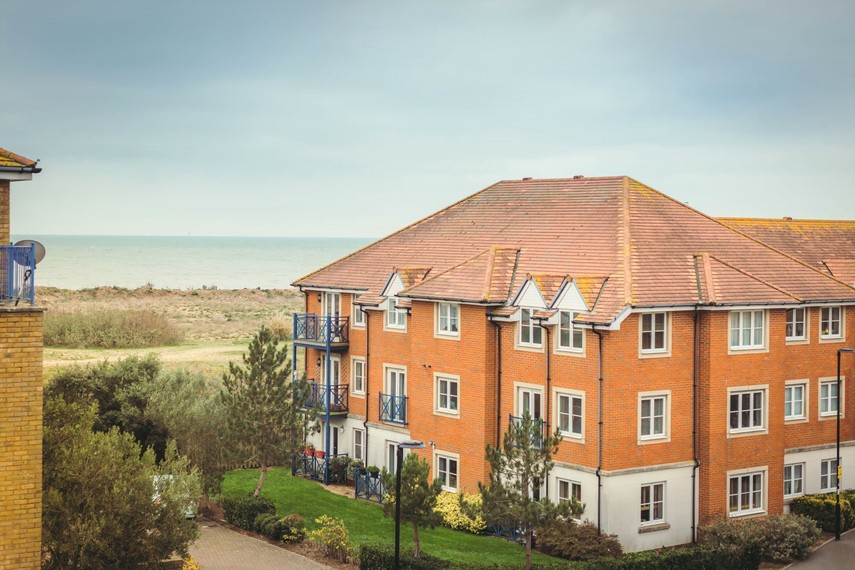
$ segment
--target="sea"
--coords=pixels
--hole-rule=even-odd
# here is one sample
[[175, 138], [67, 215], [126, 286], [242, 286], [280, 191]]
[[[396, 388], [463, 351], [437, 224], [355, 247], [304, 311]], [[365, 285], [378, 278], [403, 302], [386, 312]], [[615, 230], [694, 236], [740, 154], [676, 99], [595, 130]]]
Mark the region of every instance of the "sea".
[[12, 235], [12, 242], [32, 238], [45, 246], [46, 256], [36, 267], [35, 280], [36, 286], [49, 286], [67, 289], [82, 289], [103, 286], [117, 286], [131, 289], [146, 286], [170, 289], [200, 289], [204, 288], [235, 289], [249, 288], [274, 289], [288, 288], [293, 281], [372, 242], [375, 238], [301, 237], [208, 237], [186, 236], [97, 236], [75, 235]]

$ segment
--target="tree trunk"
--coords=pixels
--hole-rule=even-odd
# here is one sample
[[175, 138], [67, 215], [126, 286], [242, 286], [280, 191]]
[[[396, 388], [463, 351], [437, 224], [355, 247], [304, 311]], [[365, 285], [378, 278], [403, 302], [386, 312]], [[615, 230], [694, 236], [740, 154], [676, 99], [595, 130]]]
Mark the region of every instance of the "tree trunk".
[[530, 528], [526, 530], [526, 543], [525, 552], [526, 556], [525, 563], [525, 570], [531, 570], [532, 548], [532, 541], [533, 533]]
[[256, 487], [254, 493], [253, 491], [253, 496], [257, 497], [260, 494], [268, 468], [263, 462], [261, 468], [260, 476]]
[[414, 554], [414, 558], [419, 559], [420, 557], [420, 544], [419, 537], [418, 522], [413, 521]]

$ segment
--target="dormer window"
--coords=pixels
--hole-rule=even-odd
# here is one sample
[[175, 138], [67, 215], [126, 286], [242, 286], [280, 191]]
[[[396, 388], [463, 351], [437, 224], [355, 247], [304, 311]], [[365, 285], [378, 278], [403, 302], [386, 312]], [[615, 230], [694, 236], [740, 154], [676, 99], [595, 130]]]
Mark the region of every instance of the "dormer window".
[[533, 347], [539, 348], [542, 347], [542, 330], [538, 323], [537, 325], [533, 318], [535, 309], [525, 308], [520, 308], [519, 344], [522, 346]]
[[386, 327], [392, 329], [406, 329], [406, 310], [400, 309], [397, 306], [396, 298], [390, 297], [387, 301], [387, 310]]

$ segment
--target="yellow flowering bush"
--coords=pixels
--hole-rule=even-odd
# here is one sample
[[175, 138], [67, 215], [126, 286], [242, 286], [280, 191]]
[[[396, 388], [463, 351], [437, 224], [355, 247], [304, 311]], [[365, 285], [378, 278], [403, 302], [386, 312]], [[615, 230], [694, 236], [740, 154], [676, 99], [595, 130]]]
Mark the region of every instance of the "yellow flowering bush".
[[309, 538], [324, 556], [337, 560], [341, 562], [346, 562], [352, 558], [352, 547], [349, 538], [349, 534], [343, 520], [324, 515], [314, 520], [321, 527], [313, 531], [309, 532]]
[[202, 566], [191, 557], [189, 557], [183, 560], [182, 570], [202, 570]]
[[[481, 514], [482, 498], [480, 494], [466, 495], [461, 492], [456, 493], [444, 491], [438, 496], [435, 510], [443, 516], [443, 525], [458, 530], [462, 530], [477, 534], [482, 533], [486, 528], [485, 520]], [[473, 518], [461, 509], [460, 502], [461, 497], [466, 506], [478, 514]]]

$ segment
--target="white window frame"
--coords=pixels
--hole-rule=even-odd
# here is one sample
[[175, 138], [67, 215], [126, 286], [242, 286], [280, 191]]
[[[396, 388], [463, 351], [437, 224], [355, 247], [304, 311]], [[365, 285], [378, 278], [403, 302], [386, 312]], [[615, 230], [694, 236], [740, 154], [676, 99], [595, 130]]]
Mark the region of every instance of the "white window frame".
[[[460, 408], [460, 376], [442, 373], [434, 373], [434, 412], [438, 414], [455, 416], [459, 418]], [[448, 405], [445, 406], [441, 405], [443, 393], [441, 387], [444, 381], [449, 385], [454, 384], [456, 387], [456, 394], [454, 397], [457, 407], [453, 408]], [[449, 390], [447, 404], [450, 404], [452, 397]]]
[[365, 433], [363, 429], [357, 428], [353, 428], [352, 445], [353, 449], [352, 450], [354, 460], [359, 460], [365, 462]]
[[[563, 352], [580, 353], [584, 353], [585, 347], [585, 331], [574, 324], [573, 321], [578, 312], [564, 310], [560, 310], [558, 316], [558, 322], [556, 328], [556, 351]], [[566, 333], [569, 343], [563, 343], [562, 338]]]
[[514, 408], [516, 416], [523, 417], [524, 413], [524, 400], [523, 393], [529, 393], [529, 403], [532, 408], [537, 408], [534, 414], [530, 414], [533, 419], [538, 419], [543, 420], [544, 416], [544, 387], [540, 385], [517, 382], [514, 383], [515, 391], [514, 395], [515, 397]]
[[825, 459], [820, 461], [820, 492], [836, 491], [837, 487], [837, 458]]
[[[728, 335], [729, 349], [732, 351], [755, 351], [767, 349], [768, 344], [767, 340], [768, 330], [768, 316], [766, 310], [753, 309], [748, 310], [741, 310], [731, 311], [729, 317], [729, 331]], [[750, 338], [748, 343], [743, 343], [743, 335], [745, 331], [750, 331]], [[757, 340], [757, 332], [759, 328], [760, 343]], [[759, 317], [761, 321], [758, 328], [756, 321]], [[750, 316], [750, 322], [745, 322]]]
[[[841, 375], [840, 382], [840, 391], [834, 399], [836, 406], [832, 409], [830, 405], [832, 398], [830, 394], [832, 388], [837, 391], [837, 377], [827, 378], [820, 378], [818, 392], [818, 407], [820, 419], [836, 419], [839, 406], [841, 418], [845, 417], [845, 377]], [[823, 398], [823, 388], [828, 387], [828, 394]], [[823, 409], [825, 403], [825, 410]]]
[[[845, 337], [845, 308], [841, 306], [820, 307], [819, 336], [820, 341], [842, 341]], [[834, 326], [836, 323], [836, 332], [834, 332]]]
[[[520, 313], [520, 317], [518, 327], [517, 342], [518, 346], [529, 348], [543, 349], [543, 330], [539, 324], [537, 324], [533, 316], [537, 309], [523, 307], [519, 309]], [[523, 341], [523, 330], [529, 330], [529, 341]], [[524, 321], [526, 318], [529, 324], [525, 326]], [[536, 336], [540, 341], [534, 342]]]
[[[397, 459], [397, 450], [398, 442], [387, 440], [386, 443], [386, 451], [385, 466], [390, 473], [394, 475], [396, 473]], [[406, 458], [407, 449], [403, 449], [402, 459]]]
[[[322, 316], [340, 316], [342, 313], [341, 293], [327, 291], [323, 293], [322, 302]], [[328, 309], [332, 306], [337, 307], [338, 311], [329, 312]]]
[[356, 293], [351, 296], [351, 325], [356, 328], [364, 328], [366, 324], [366, 314], [362, 310], [361, 306], [354, 303], [356, 297]]
[[571, 498], [575, 498], [580, 504], [582, 501], [582, 484], [577, 481], [561, 478], [556, 478], [557, 499], [559, 504], [564, 503], [569, 503]]
[[[670, 440], [670, 391], [658, 391], [654, 392], [638, 392], [638, 440], [639, 444], [650, 443], [658, 443]], [[655, 402], [659, 400], [663, 401], [662, 416], [662, 429], [661, 433], [654, 433], [652, 429], [654, 425], [655, 414], [651, 414], [649, 417], [651, 432], [645, 435], [643, 431], [645, 417], [643, 413], [645, 401], [650, 401], [651, 405], [650, 410], [653, 411]]]
[[[808, 380], [794, 380], [786, 382], [784, 392], [784, 418], [785, 422], [807, 421], [809, 384]], [[801, 413], [794, 413], [795, 406], [793, 404], [800, 400], [794, 400], [789, 396], [799, 389], [801, 393], [800, 407], [801, 405]], [[790, 414], [786, 413], [788, 404], [790, 405]]]
[[[661, 356], [670, 354], [670, 314], [667, 312], [647, 312], [639, 314], [639, 356]], [[650, 348], [644, 348], [644, 340], [647, 335], [650, 339]], [[657, 334], [661, 334], [661, 347], [656, 341]], [[660, 329], [659, 317], [661, 317], [661, 327]], [[646, 319], [650, 322], [645, 323]]]
[[[443, 490], [455, 492], [460, 488], [460, 459], [458, 454], [444, 451], [435, 451], [434, 456], [435, 478], [441, 479]], [[453, 462], [454, 470], [450, 470]], [[453, 475], [454, 481], [451, 480]]]
[[[728, 389], [727, 416], [728, 435], [768, 433], [768, 385], [762, 386], [746, 386], [736, 387]], [[761, 397], [760, 408], [760, 425], [754, 423], [755, 417], [755, 395], [760, 393]], [[750, 413], [749, 417], [751, 421], [750, 425], [741, 425], [743, 416], [746, 411]], [[743, 395], [750, 395], [749, 406], [747, 409], [743, 409], [744, 401]], [[739, 423], [738, 427], [732, 427], [731, 420], [734, 412]], [[737, 401], [738, 405], [737, 411], [732, 408], [732, 402], [733, 396], [739, 396]]]
[[[460, 335], [460, 326], [461, 316], [460, 305], [456, 303], [444, 302], [439, 302], [435, 304], [435, 336], [442, 338], [452, 338], [459, 339]], [[447, 314], [443, 314], [444, 309]]]
[[[785, 341], [790, 343], [799, 342], [803, 342], [808, 340], [808, 319], [809, 311], [804, 307], [794, 307], [796, 308], [787, 309], [785, 315], [786, 320], [785, 327]], [[802, 331], [801, 335], [795, 334], [797, 327], [801, 323]]]
[[[365, 385], [366, 381], [365, 374], [366, 363], [365, 358], [355, 356], [351, 358], [351, 394], [364, 396], [365, 392]], [[360, 376], [356, 371], [361, 369], [361, 386], [362, 387], [357, 388], [357, 380]]]
[[783, 493], [785, 498], [800, 496], [804, 494], [804, 481], [805, 463], [784, 464], [783, 475]]
[[[665, 509], [666, 504], [665, 495], [665, 482], [657, 482], [644, 484], [640, 486], [639, 504], [640, 508], [639, 515], [640, 526], [657, 525], [666, 522]], [[648, 512], [649, 520], [644, 520], [644, 511]], [[658, 501], [656, 498], [656, 492], [658, 488], [660, 492], [660, 497]], [[659, 518], [656, 517], [656, 506], [659, 505]], [[648, 494], [646, 503], [644, 499], [645, 488]]]
[[[559, 389], [554, 390], [554, 416], [556, 419], [556, 425], [563, 437], [576, 441], [584, 441], [585, 421], [585, 396], [584, 392]], [[568, 399], [568, 413], [564, 414], [561, 410], [561, 400]], [[568, 420], [568, 430], [563, 429], [562, 424], [562, 416], [566, 415]], [[579, 428], [578, 432], [573, 430], [573, 419], [579, 417]], [[573, 406], [574, 401], [578, 401], [580, 406], [580, 414], [575, 414]]]
[[386, 302], [386, 317], [384, 320], [384, 327], [386, 330], [401, 331], [406, 331], [407, 321], [407, 311], [397, 308], [396, 297], [389, 297]]
[[[763, 467], [727, 471], [726, 504], [726, 511], [729, 517], [738, 517], [765, 514], [768, 502], [767, 489], [768, 467]], [[738, 483], [736, 492], [737, 502], [736, 508], [732, 510], [733, 494], [732, 483], [735, 479]], [[744, 507], [740, 499], [747, 492], [749, 496], [749, 505]], [[759, 505], [755, 502], [759, 496]]]

